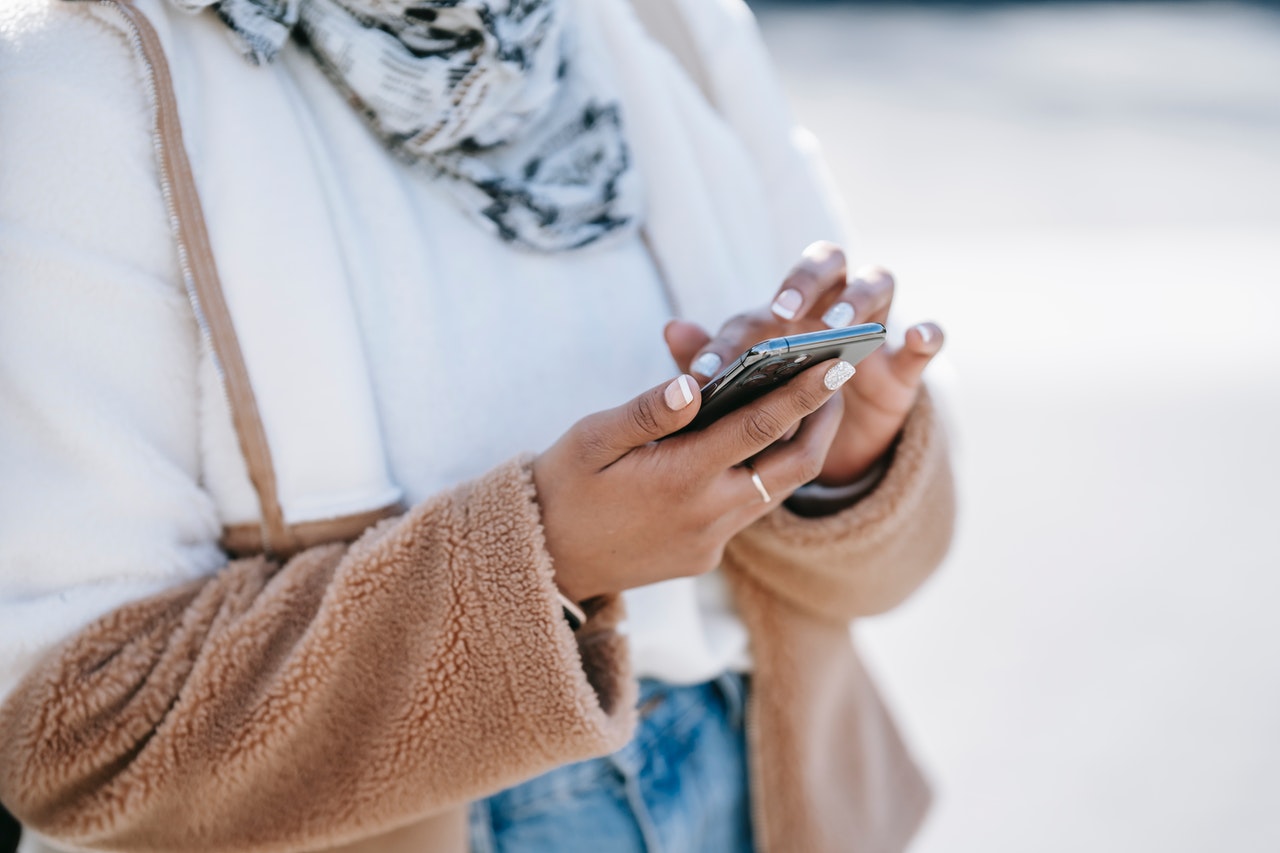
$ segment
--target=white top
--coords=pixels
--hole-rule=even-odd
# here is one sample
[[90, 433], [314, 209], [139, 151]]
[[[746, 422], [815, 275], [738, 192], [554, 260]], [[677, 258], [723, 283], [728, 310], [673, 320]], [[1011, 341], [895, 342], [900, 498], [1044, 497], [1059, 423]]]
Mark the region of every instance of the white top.
[[[175, 14], [163, 0], [139, 0], [169, 56], [187, 144], [229, 304], [258, 396], [289, 521], [376, 507], [398, 488], [412, 501], [480, 472], [518, 452], [541, 450], [573, 421], [675, 375], [661, 338], [667, 284], [683, 316], [714, 326], [730, 312], [764, 301], [807, 241], [843, 236], [815, 170], [815, 153], [793, 129], [749, 14], [738, 0], [677, 0], [712, 90], [711, 104], [620, 0], [574, 2], [602, 74], [614, 73], [645, 191], [647, 251], [638, 240], [553, 257], [515, 251], [487, 236], [382, 148], [311, 61], [291, 47], [274, 66], [252, 69], [227, 45], [225, 27], [212, 16]], [[256, 501], [217, 380], [192, 321], [157, 180], [146, 91], [117, 15], [98, 3], [0, 2], [0, 116], [0, 155], [0, 199], [0, 698], [55, 644], [115, 607], [218, 569], [226, 561], [217, 544], [223, 524], [255, 520]], [[713, 575], [629, 594], [633, 645], [639, 672], [688, 683], [745, 663], [745, 637]]]
[[[542, 253], [514, 247], [487, 233], [459, 209], [452, 196], [426, 173], [388, 157], [409, 221], [399, 212], [398, 230], [415, 236], [418, 255], [430, 265], [410, 275], [351, 276], [348, 280], [374, 394], [390, 476], [411, 504], [480, 474], [518, 453], [545, 449], [579, 418], [616, 405], [679, 373], [662, 338], [662, 327], [674, 314], [661, 276], [639, 234], [568, 252]], [[710, 680], [730, 668], [749, 668], [748, 635], [733, 609], [721, 578], [712, 576], [670, 581], [624, 594], [635, 674], [683, 684]], [[298, 86], [297, 110], [305, 110], [319, 140], [339, 140], [352, 133], [354, 115], [309, 58], [291, 44], [285, 51], [285, 66]], [[585, 48], [600, 38], [583, 31], [578, 59], [596, 77], [609, 74], [605, 53]], [[338, 228], [346, 268], [371, 268], [363, 242], [342, 239], [355, 225]], [[713, 118], [705, 100], [695, 107]]]
[[[411, 504], [478, 474], [522, 451], [545, 449], [581, 416], [625, 402], [630, 397], [679, 373], [660, 334], [671, 313], [660, 278], [640, 238], [550, 256], [514, 248], [491, 237], [458, 211], [448, 194], [410, 167], [401, 167], [402, 189], [411, 201], [424, 252], [435, 264], [418, 280], [369, 281], [354, 291], [392, 475]], [[685, 684], [709, 680], [731, 667], [747, 668], [747, 634], [729, 604], [723, 582], [714, 574], [698, 578], [674, 580], [625, 593], [633, 663], [636, 674]]]

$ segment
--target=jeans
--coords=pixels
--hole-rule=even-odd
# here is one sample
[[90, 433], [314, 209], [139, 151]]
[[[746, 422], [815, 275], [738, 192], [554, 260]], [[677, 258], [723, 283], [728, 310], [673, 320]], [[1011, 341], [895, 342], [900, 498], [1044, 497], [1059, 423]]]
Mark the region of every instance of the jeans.
[[612, 755], [562, 767], [473, 804], [470, 815], [471, 853], [728, 853], [750, 853], [752, 848], [743, 715], [747, 683], [743, 675], [727, 674], [709, 683], [691, 686], [674, 686], [650, 680], [641, 681], [639, 705], [641, 717], [634, 740]]

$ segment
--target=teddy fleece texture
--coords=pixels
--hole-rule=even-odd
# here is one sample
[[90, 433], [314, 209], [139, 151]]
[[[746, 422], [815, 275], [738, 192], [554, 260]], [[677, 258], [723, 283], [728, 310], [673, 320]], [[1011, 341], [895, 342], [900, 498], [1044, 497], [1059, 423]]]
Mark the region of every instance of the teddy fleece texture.
[[[551, 767], [616, 748], [630, 735], [633, 692], [617, 602], [606, 601], [576, 636], [560, 617], [526, 463], [521, 459], [429, 499], [350, 546], [313, 547], [281, 566], [259, 558], [229, 562], [216, 543], [224, 513], [214, 484], [245, 468], [222, 410], [218, 393], [192, 393], [195, 384], [217, 386], [174, 273], [173, 250], [146, 135], [149, 118], [122, 35], [61, 3], [0, 2], [0, 113], [25, 117], [0, 123], [0, 631], [0, 798], [28, 828], [65, 845], [116, 850], [465, 850], [465, 803]], [[723, 568], [751, 639], [754, 666], [748, 718], [757, 845], [764, 851], [901, 850], [925, 810], [927, 791], [849, 642], [848, 621], [896, 605], [938, 564], [950, 538], [953, 499], [943, 434], [927, 397], [914, 410], [883, 482], [856, 506], [824, 519], [802, 519], [780, 509], [730, 543]], [[728, 78], [743, 64], [714, 63]], [[796, 172], [778, 167], [779, 185]]]
[[516, 461], [371, 530], [353, 546], [318, 546], [279, 566], [260, 558], [232, 562], [216, 574], [113, 612], [69, 642], [14, 693], [0, 715], [0, 795], [25, 823], [52, 837], [95, 848], [161, 851], [303, 849], [333, 844], [447, 809], [569, 761], [601, 754], [624, 745], [632, 724], [633, 688], [621, 639], [612, 631], [619, 610], [606, 602], [576, 635], [568, 630], [556, 601], [527, 465]]
[[[629, 679], [617, 601], [601, 601], [584, 629], [570, 633], [559, 611], [527, 461], [517, 460], [374, 528], [352, 546], [310, 548], [281, 567], [261, 558], [232, 562], [214, 575], [115, 611], [83, 631], [28, 676], [0, 710], [0, 797], [27, 826], [82, 847], [144, 851], [304, 850], [330, 847], [399, 828], [420, 850], [461, 850], [461, 808], [466, 802], [561, 764], [609, 752], [625, 743], [633, 726], [634, 683]], [[755, 665], [748, 721], [757, 844], [765, 851], [900, 851], [912, 835], [929, 801], [926, 788], [850, 642], [848, 620], [893, 607], [921, 583], [945, 552], [952, 531], [953, 489], [937, 415], [925, 396], [911, 415], [887, 475], [875, 492], [849, 510], [815, 521], [778, 510], [741, 534], [727, 549], [724, 568], [751, 636]], [[392, 850], [391, 842], [375, 837], [352, 849]]]

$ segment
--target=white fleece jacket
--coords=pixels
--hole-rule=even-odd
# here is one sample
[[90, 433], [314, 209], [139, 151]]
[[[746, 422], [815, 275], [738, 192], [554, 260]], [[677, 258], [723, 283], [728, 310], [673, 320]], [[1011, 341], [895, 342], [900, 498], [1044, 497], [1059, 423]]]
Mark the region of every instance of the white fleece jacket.
[[[150, 108], [134, 57], [109, 12], [90, 4], [13, 0], [0, 6], [0, 699], [43, 652], [105, 611], [212, 570], [226, 560], [216, 544], [223, 524], [257, 520], [259, 513], [216, 375], [202, 347], [180, 279], [150, 142]], [[234, 54], [216, 20], [173, 13], [163, 1], [138, 0], [166, 43], [191, 155], [224, 285], [258, 395], [289, 521], [311, 520], [381, 505], [398, 494], [366, 357], [375, 357], [353, 322], [349, 286], [412, 287], [415, 276], [439, 266], [416, 237], [396, 165], [351, 114], [344, 131], [318, 139], [311, 126], [320, 111], [347, 108], [296, 50], [268, 70], [250, 68]], [[660, 44], [646, 36], [625, 0], [580, 2], [578, 10], [611, 60], [646, 191], [648, 241], [682, 314], [710, 325], [771, 290], [791, 261], [811, 239], [842, 236], [809, 143], [792, 129], [749, 13], [737, 0], [680, 0], [716, 113]], [[345, 427], [319, 435], [307, 426], [319, 422]]]

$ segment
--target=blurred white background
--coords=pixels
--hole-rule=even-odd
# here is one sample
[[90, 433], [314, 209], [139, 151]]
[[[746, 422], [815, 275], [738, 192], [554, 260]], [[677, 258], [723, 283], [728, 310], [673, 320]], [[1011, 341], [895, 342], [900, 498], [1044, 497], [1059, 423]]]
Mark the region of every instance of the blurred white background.
[[1280, 579], [1280, 11], [1226, 4], [968, 6], [755, 5], [799, 118], [819, 136], [857, 227], [856, 260], [883, 262], [898, 274], [904, 321], [936, 317], [947, 328], [962, 504], [959, 538], [943, 572], [901, 610], [859, 627], [863, 646], [937, 786], [939, 801], [915, 849], [919, 853], [1062, 851], [1280, 851]]

